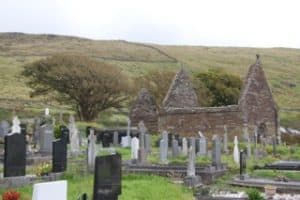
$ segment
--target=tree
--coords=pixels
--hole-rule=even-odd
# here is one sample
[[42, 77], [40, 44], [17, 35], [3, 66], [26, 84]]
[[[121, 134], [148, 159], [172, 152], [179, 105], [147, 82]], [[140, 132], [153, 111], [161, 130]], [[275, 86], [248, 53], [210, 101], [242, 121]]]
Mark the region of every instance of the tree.
[[80, 55], [66, 55], [55, 55], [51, 57], [34, 62], [25, 66], [22, 74], [29, 78], [28, 84], [33, 90], [31, 94], [32, 97], [51, 93], [55, 95], [56, 100], [72, 105], [76, 110], [78, 115], [81, 120], [90, 121], [96, 118], [100, 112], [110, 108], [121, 108], [123, 103], [127, 100], [128, 91], [130, 91], [126, 77], [122, 74], [120, 69], [107, 63], [95, 61], [88, 57]]
[[173, 78], [175, 76], [175, 72], [174, 71], [162, 70], [152, 70], [147, 73], [147, 74], [140, 76], [135, 79], [136, 87], [135, 89], [136, 95], [140, 89], [143, 88], [147, 88], [154, 97], [156, 101], [157, 106], [159, 107], [167, 93]]
[[[204, 84], [197, 87], [196, 88], [197, 94], [201, 93], [201, 92], [197, 91], [203, 89], [203, 85], [205, 86], [208, 90], [202, 91], [206, 96], [208, 98], [210, 98], [208, 102], [209, 106], [220, 106], [237, 104], [239, 98], [240, 92], [242, 85], [242, 80], [238, 76], [230, 74], [228, 74], [222, 71], [222, 70], [211, 69], [206, 72], [197, 73], [195, 76], [195, 81], [199, 83], [200, 82]], [[203, 95], [202, 98], [206, 98]], [[200, 97], [197, 98], [201, 98], [201, 95]]]

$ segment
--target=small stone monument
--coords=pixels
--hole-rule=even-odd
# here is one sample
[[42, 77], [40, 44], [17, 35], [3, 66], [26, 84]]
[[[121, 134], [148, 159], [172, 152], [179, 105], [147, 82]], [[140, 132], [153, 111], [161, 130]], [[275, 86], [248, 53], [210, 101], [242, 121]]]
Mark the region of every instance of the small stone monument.
[[240, 179], [243, 180], [245, 179], [246, 175], [245, 176], [246, 164], [246, 157], [244, 152], [243, 151], [242, 149], [240, 152], [240, 164], [239, 162], [240, 166]]
[[151, 135], [147, 133], [145, 135], [145, 149], [148, 154], [152, 153], [151, 152]]
[[67, 145], [66, 140], [62, 139], [58, 139], [60, 140], [53, 141], [53, 145], [52, 160], [52, 172], [62, 172], [66, 171], [67, 167]]
[[15, 116], [12, 121], [13, 124], [11, 129], [11, 133], [21, 133], [21, 129], [20, 124], [21, 124], [19, 118], [16, 116]]
[[136, 162], [138, 159], [139, 141], [140, 140], [136, 137], [135, 137], [131, 139], [131, 158], [134, 163], [136, 163]]
[[198, 133], [200, 137], [198, 142], [199, 144], [199, 150], [198, 155], [201, 156], [206, 156], [207, 152], [207, 144], [206, 139], [202, 132], [200, 130]]
[[117, 131], [114, 131], [113, 136], [113, 145], [116, 147], [120, 146], [119, 145], [119, 135]]
[[73, 155], [78, 155], [79, 151], [80, 151], [79, 140], [79, 135], [78, 130], [76, 126], [74, 117], [71, 115], [69, 119], [69, 128], [68, 126], [69, 130], [70, 134], [69, 133], [70, 137], [70, 141], [71, 153]]
[[188, 156], [188, 162], [187, 171], [187, 175], [184, 179], [184, 184], [190, 188], [195, 188], [200, 186], [201, 184], [201, 178], [198, 176], [196, 176], [195, 159], [195, 150], [193, 150], [193, 146], [192, 145], [189, 147]]
[[173, 136], [172, 141], [172, 157], [177, 157], [179, 154], [179, 147], [178, 142], [175, 138], [175, 136]]
[[188, 145], [187, 140], [184, 136], [184, 138], [182, 138], [182, 154], [183, 156], [187, 156], [188, 154]]
[[145, 138], [146, 128], [143, 122], [144, 121], [140, 121], [138, 125], [139, 131], [139, 143], [138, 158], [139, 158], [138, 160], [140, 164], [145, 164], [147, 160], [147, 155], [145, 147]]
[[195, 137], [190, 137], [189, 140], [189, 149], [192, 145], [192, 150], [195, 151], [196, 154], [196, 142]]
[[2, 138], [6, 135], [10, 133], [10, 124], [6, 121], [1, 121], [0, 124], [0, 137]]
[[212, 140], [212, 166], [215, 166], [217, 168], [221, 167], [221, 146], [220, 137], [219, 139], [218, 135], [213, 135]]
[[89, 139], [88, 148], [88, 167], [89, 171], [93, 171], [95, 166], [95, 159], [97, 154], [96, 149], [96, 137], [94, 133], [94, 130], [92, 129], [90, 129]]
[[96, 157], [96, 162], [94, 176], [94, 181], [93, 200], [117, 200], [119, 195], [121, 194], [121, 181], [122, 169], [121, 171], [122, 164], [121, 157], [118, 153], [113, 155], [101, 156]]
[[224, 150], [223, 148], [224, 153], [228, 154], [229, 153], [228, 146], [228, 130], [226, 125], [224, 125], [224, 133], [223, 140], [223, 144]]
[[235, 136], [234, 141], [234, 150], [233, 154], [234, 162], [237, 164], [239, 164], [239, 153], [238, 140], [237, 136]]
[[163, 131], [162, 136], [162, 140], [161, 138], [159, 146], [160, 152], [160, 161], [165, 164], [169, 161], [167, 161], [168, 151], [168, 133], [165, 131]]

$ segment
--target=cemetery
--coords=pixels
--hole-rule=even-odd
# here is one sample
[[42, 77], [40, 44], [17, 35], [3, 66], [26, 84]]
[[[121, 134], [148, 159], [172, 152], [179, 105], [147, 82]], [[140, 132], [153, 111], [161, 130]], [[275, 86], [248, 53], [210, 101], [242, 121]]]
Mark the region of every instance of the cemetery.
[[[237, 104], [221, 106], [207, 107], [198, 104], [198, 98], [188, 72], [182, 67], [175, 75], [161, 104], [157, 104], [156, 100], [148, 88], [140, 88], [135, 100], [124, 109], [114, 109], [122, 120], [112, 120], [108, 123], [99, 124], [92, 120], [83, 120], [85, 112], [79, 109], [75, 112], [73, 107], [69, 107], [65, 110], [52, 106], [40, 109], [36, 112], [28, 113], [12, 109], [12, 113], [1, 114], [0, 131], [0, 191], [3, 200], [91, 200], [137, 200], [141, 199], [150, 200], [162, 199], [167, 200], [221, 200], [300, 199], [300, 147], [297, 142], [291, 143], [282, 136], [283, 129], [280, 125], [278, 109], [267, 81], [260, 56], [256, 54], [256, 60], [249, 68]], [[93, 109], [86, 109], [93, 114]]]

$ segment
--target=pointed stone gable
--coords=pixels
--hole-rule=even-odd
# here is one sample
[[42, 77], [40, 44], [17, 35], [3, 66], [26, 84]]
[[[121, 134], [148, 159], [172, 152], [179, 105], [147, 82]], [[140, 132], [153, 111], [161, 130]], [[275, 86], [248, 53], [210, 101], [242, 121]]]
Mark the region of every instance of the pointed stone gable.
[[181, 69], [175, 76], [167, 94], [162, 104], [162, 108], [167, 108], [172, 107], [181, 108], [198, 107], [198, 101], [197, 96], [194, 90], [191, 82], [185, 70]]
[[138, 94], [137, 98], [130, 110], [129, 116], [132, 123], [132, 126], [137, 126], [140, 121], [144, 121], [145, 125], [151, 133], [157, 131], [157, 123], [158, 111], [154, 97], [153, 97], [147, 89], [143, 88], [142, 88]]
[[244, 115], [244, 122], [253, 122], [257, 124], [261, 122], [268, 121], [269, 118], [273, 118], [277, 116], [276, 106], [270, 89], [265, 76], [259, 56], [257, 55], [256, 63], [250, 66], [247, 76], [245, 80], [244, 87], [242, 91], [239, 103], [241, 109]]

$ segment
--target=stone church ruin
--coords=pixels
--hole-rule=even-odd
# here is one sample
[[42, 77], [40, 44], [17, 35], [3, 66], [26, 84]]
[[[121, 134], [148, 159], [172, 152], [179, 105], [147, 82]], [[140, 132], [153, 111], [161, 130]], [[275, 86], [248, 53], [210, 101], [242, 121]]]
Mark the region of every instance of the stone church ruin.
[[208, 138], [215, 134], [223, 134], [225, 124], [228, 129], [230, 137], [234, 135], [242, 135], [244, 126], [247, 125], [250, 133], [253, 133], [256, 128], [258, 137], [276, 136], [278, 128], [278, 120], [277, 107], [274, 100], [266, 79], [259, 56], [257, 54], [257, 61], [250, 67], [242, 88], [239, 100], [237, 105], [232, 105], [217, 107], [199, 107], [197, 97], [191, 82], [186, 71], [182, 69], [177, 72], [169, 89], [160, 109], [156, 107], [155, 100], [152, 96], [146, 89], [142, 89], [135, 103], [131, 109], [129, 116], [133, 126], [137, 126], [137, 123], [142, 120], [148, 128], [150, 132], [159, 132], [166, 131], [184, 136], [196, 136], [200, 130], [205, 133]]

